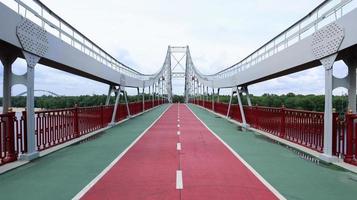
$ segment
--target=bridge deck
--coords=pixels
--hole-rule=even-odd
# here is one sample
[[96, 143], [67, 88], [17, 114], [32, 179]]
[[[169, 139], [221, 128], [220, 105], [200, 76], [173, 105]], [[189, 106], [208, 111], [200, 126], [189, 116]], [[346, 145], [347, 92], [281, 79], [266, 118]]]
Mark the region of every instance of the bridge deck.
[[[134, 145], [120, 161], [113, 166], [89, 191], [83, 199], [124, 199], [128, 200], [133, 199], [197, 199], [255, 199], [259, 200], [270, 199], [277, 199], [259, 179], [243, 164], [216, 138], [201, 123], [189, 110], [185, 105], [174, 105], [161, 117], [139, 142]], [[182, 171], [182, 178], [176, 180], [176, 170]], [[181, 182], [182, 179], [183, 187], [177, 185], [177, 181]], [[177, 143], [182, 144], [177, 150]], [[178, 130], [180, 130], [180, 135], [176, 135]]]
[[[177, 105], [173, 105], [167, 112], [107, 173], [98, 183], [91, 188], [85, 197], [89, 199], [95, 195], [103, 195], [101, 199], [115, 195], [137, 195], [123, 199], [139, 198], [143, 195], [148, 199], [180, 199], [223, 199], [253, 199], [261, 194], [267, 199], [276, 198], [253, 174], [247, 167], [200, 123], [184, 105], [180, 105], [180, 127], [177, 127]], [[74, 145], [37, 160], [0, 176], [0, 191], [1, 199], [71, 199], [87, 185], [114, 160], [146, 129], [162, 114], [167, 106], [162, 106], [107, 131], [96, 138], [78, 145]], [[351, 173], [338, 168], [310, 162], [301, 158], [295, 153], [260, 136], [251, 132], [245, 132], [237, 129], [237, 125], [195, 106], [189, 106], [200, 119], [264, 178], [270, 184], [288, 199], [353, 199], [357, 197], [357, 176]], [[176, 190], [176, 171], [180, 168], [183, 173], [183, 190]], [[176, 148], [177, 141], [181, 143], [182, 150], [179, 154]], [[182, 133], [177, 137], [177, 129]]]

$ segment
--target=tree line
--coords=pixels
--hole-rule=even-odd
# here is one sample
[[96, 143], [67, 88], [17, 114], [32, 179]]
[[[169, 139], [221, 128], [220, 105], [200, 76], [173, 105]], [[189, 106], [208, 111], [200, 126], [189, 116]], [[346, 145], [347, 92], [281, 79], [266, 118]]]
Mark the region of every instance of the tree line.
[[[263, 94], [262, 96], [258, 96], [250, 95], [250, 100], [251, 98], [252, 105], [264, 106], [269, 107], [281, 107], [283, 106], [287, 108], [302, 110], [324, 112], [324, 95], [312, 95], [314, 94], [307, 95], [303, 95], [291, 93], [281, 95], [271, 94]], [[345, 113], [347, 109], [348, 103], [348, 97], [345, 95], [341, 96], [333, 96], [333, 108], [336, 109], [336, 112]], [[230, 95], [219, 95], [219, 102], [229, 103]], [[242, 96], [242, 105], [248, 105], [246, 96]], [[236, 104], [238, 100], [235, 95], [232, 99], [232, 103]], [[209, 96], [210, 100], [213, 97]], [[217, 100], [217, 96], [214, 98]]]
[[[253, 105], [272, 107], [280, 107], [284, 106], [287, 108], [314, 111], [324, 111], [324, 95], [299, 95], [292, 93], [282, 95], [270, 94], [266, 94], [259, 96], [250, 95], [251, 100]], [[93, 106], [104, 105], [107, 97], [106, 95], [94, 95], [72, 96], [62, 96], [58, 97], [52, 96], [45, 96], [35, 97], [35, 108], [54, 109], [74, 107], [76, 105], [83, 107], [84, 106]], [[333, 106], [338, 113], [343, 113], [347, 110], [348, 100], [347, 96], [333, 96]], [[22, 96], [18, 96], [16, 97], [12, 97], [11, 101], [13, 107], [26, 107], [26, 97]], [[142, 101], [142, 96], [128, 96], [128, 102]], [[229, 103], [230, 95], [220, 95], [219, 98], [220, 102]], [[173, 95], [173, 102], [184, 102], [184, 96], [178, 95]], [[247, 100], [243, 95], [242, 103], [247, 106]], [[110, 100], [112, 104], [115, 102], [115, 97], [112, 96]], [[233, 97], [232, 103], [237, 103], [237, 98]], [[147, 93], [144, 97], [147, 101], [150, 97]], [[120, 102], [125, 103], [124, 98], [121, 96]], [[204, 98], [212, 99], [212, 96], [205, 96]], [[2, 106], [2, 97], [0, 102]], [[217, 101], [217, 96], [214, 97]]]

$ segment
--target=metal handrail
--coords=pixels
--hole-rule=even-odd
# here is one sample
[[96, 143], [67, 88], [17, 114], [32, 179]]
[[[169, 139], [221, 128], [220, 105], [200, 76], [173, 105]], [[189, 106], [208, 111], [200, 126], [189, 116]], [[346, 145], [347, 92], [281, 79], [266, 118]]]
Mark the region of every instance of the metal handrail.
[[[239, 62], [227, 68], [216, 73], [205, 76], [211, 79], [220, 79], [230, 77], [251, 67], [271, 56], [274, 55], [282, 50], [311, 35], [319, 29], [319, 24], [328, 20], [329, 17], [334, 15], [334, 21], [335, 21], [344, 15], [349, 12], [344, 13], [343, 10], [344, 7], [352, 2], [352, 0], [326, 0], [319, 5], [308, 14], [288, 28], [266, 43], [249, 55], [243, 59]], [[317, 18], [313, 20], [309, 23], [303, 24], [315, 16]], [[313, 33], [306, 33], [312, 29], [313, 29]], [[327, 11], [322, 10], [327, 8]], [[297, 39], [297, 41], [293, 42], [292, 41]], [[296, 29], [297, 31], [291, 32]], [[293, 44], [289, 44], [290, 41]], [[325, 11], [322, 13], [318, 12]]]
[[[145, 74], [141, 73], [122, 63], [108, 53], [79, 31], [59, 16], [45, 5], [39, 0], [31, 0], [40, 8], [40, 12], [37, 11], [32, 7], [21, 0], [14, 0], [17, 4], [17, 13], [21, 15], [21, 7], [26, 10], [22, 16], [30, 20], [32, 20], [27, 16], [27, 12], [29, 12], [39, 19], [41, 22], [40, 26], [46, 30], [46, 25], [59, 32], [55, 36], [91, 57], [112, 69], [120, 73], [122, 73], [130, 77], [136, 78], [142, 80], [147, 80], [158, 75], [162, 70], [160, 69], [158, 73], [150, 74]], [[56, 24], [52, 22], [44, 16], [44, 13], [48, 14], [56, 20]], [[70, 38], [70, 43], [63, 38], [65, 37]], [[69, 31], [65, 31], [63, 27], [69, 28]], [[75, 45], [79, 44], [80, 49]]]

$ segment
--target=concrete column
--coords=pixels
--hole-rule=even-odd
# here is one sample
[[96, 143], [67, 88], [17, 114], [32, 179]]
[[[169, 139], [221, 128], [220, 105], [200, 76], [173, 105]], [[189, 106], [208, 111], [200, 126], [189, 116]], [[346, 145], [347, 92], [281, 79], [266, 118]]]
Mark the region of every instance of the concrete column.
[[249, 92], [248, 87], [249, 86], [245, 86], [244, 90], [245, 90], [247, 101], [249, 107], [253, 106], [252, 105]]
[[325, 100], [324, 121], [324, 146], [323, 150], [324, 154], [327, 159], [325, 160], [329, 160], [328, 158], [332, 156], [332, 110], [333, 108], [332, 103], [333, 79], [333, 72], [332, 68], [328, 69], [325, 69]]
[[162, 99], [162, 103], [164, 100], [164, 81], [165, 81], [163, 78], [161, 85], [161, 91]]
[[243, 126], [245, 127], [247, 126], [244, 110], [243, 105], [241, 99], [239, 90], [238, 85], [236, 89], [237, 89], [236, 95], [237, 93], [238, 104], [239, 106], [242, 119]]
[[214, 93], [214, 88], [212, 88], [212, 109], [214, 112], [214, 104], [215, 100]]
[[233, 97], [234, 92], [234, 88], [232, 88], [232, 89], [229, 102], [227, 113], [226, 117], [228, 118], [230, 113], [231, 105]]
[[356, 113], [356, 65], [349, 67], [349, 74], [350, 72], [349, 79], [349, 83], [348, 100], [348, 105], [349, 109], [351, 109], [353, 113]]
[[196, 101], [196, 94], [195, 85], [195, 81], [194, 79], [192, 85], [193, 83], [193, 102], [195, 105]]
[[357, 63], [357, 59], [350, 58], [344, 60], [345, 63], [348, 67], [349, 88], [348, 89], [348, 110], [350, 110], [354, 113], [356, 113], [356, 73]]
[[151, 99], [151, 86], [149, 86], [149, 94], [148, 92], [149, 96], [149, 102]]
[[137, 87], [137, 100], [139, 103], [140, 99], [140, 89], [141, 88]]
[[35, 130], [35, 122], [34, 101], [34, 67], [28, 65], [27, 70], [27, 90], [26, 107], [26, 111], [27, 117], [26, 115], [27, 122], [27, 126], [28, 146], [27, 148], [29, 156], [27, 159], [32, 160], [31, 156], [35, 156], [33, 158], [37, 157], [38, 153], [36, 149]]
[[217, 95], [217, 102], [220, 102], [220, 88], [218, 88]]
[[155, 96], [155, 83], [153, 83], [152, 90], [152, 102], [154, 106]]
[[17, 57], [11, 56], [1, 56], [0, 59], [2, 63], [4, 68], [3, 81], [3, 113], [8, 113], [8, 111], [11, 106], [11, 97], [12, 79], [12, 64], [15, 62], [16, 58]]
[[131, 117], [130, 109], [128, 104], [129, 104], [127, 97], [127, 91], [126, 93], [125, 89], [124, 87], [123, 93], [125, 100], [127, 110], [128, 116], [128, 118], [132, 118]]
[[325, 69], [325, 100], [324, 121], [324, 142], [323, 153], [321, 157], [324, 161], [329, 162], [333, 162], [337, 161], [337, 158], [332, 155], [332, 140], [333, 126], [332, 122], [333, 116], [332, 93], [333, 91], [333, 65], [335, 60], [338, 54], [334, 54], [321, 60], [321, 62], [323, 65]]
[[[204, 95], [203, 83], [201, 83], [200, 86], [199, 91], [200, 89], [200, 100], [203, 101], [204, 101], [204, 97], [205, 93]], [[203, 104], [202, 103], [202, 105], [203, 105]]]
[[120, 92], [121, 86], [119, 86], [118, 89], [115, 90], [115, 94], [116, 98], [114, 106], [114, 109], [112, 115], [112, 119], [110, 125], [112, 125], [112, 127], [115, 123], [116, 113], [118, 106], [118, 105], [120, 101]]
[[105, 105], [109, 105], [112, 92], [113, 92], [113, 87], [115, 86], [110, 85], [109, 88], [106, 100]]
[[27, 64], [27, 71], [25, 80], [27, 89], [26, 108], [26, 120], [27, 142], [27, 153], [22, 155], [21, 154], [21, 159], [26, 160], [31, 160], [37, 158], [39, 154], [36, 148], [35, 124], [34, 100], [34, 68], [40, 59], [41, 58], [33, 54], [23, 51], [23, 54], [26, 60]]
[[145, 88], [143, 85], [142, 92], [142, 103], [143, 111], [145, 111]]
[[209, 89], [207, 85], [206, 90], [206, 95], [207, 93], [206, 101], [210, 100], [209, 99]]

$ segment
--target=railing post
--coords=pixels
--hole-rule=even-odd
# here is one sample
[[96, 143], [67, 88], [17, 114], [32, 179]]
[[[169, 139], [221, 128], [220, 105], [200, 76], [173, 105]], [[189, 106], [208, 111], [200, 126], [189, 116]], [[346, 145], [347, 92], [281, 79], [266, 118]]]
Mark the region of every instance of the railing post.
[[346, 138], [346, 154], [344, 160], [345, 162], [350, 163], [353, 161], [353, 124], [354, 126], [353, 120], [352, 113], [348, 113], [349, 114], [346, 114], [347, 131]]
[[6, 144], [6, 157], [4, 160], [5, 164], [7, 162], [11, 162], [17, 160], [17, 154], [15, 150], [15, 146], [14, 129], [14, 124], [15, 112], [13, 112], [9, 111], [6, 117], [6, 127], [5, 132]]
[[24, 153], [27, 153], [28, 149], [27, 140], [28, 135], [27, 134], [27, 115], [26, 110], [22, 112], [23, 124], [23, 133], [24, 149]]
[[332, 126], [333, 124], [332, 141], [332, 155], [338, 156], [337, 155], [337, 142], [339, 142], [339, 138], [337, 136], [337, 131], [338, 125], [337, 127], [338, 119], [338, 114], [334, 108], [333, 110], [333, 119]]
[[78, 108], [77, 104], [75, 104], [74, 111], [74, 136], [75, 138], [79, 137], [79, 119], [78, 112]]
[[283, 105], [281, 109], [281, 126], [280, 133], [279, 137], [281, 138], [285, 138], [285, 132], [286, 128], [285, 119], [286, 116], [284, 115], [286, 114], [285, 111], [285, 106]]

